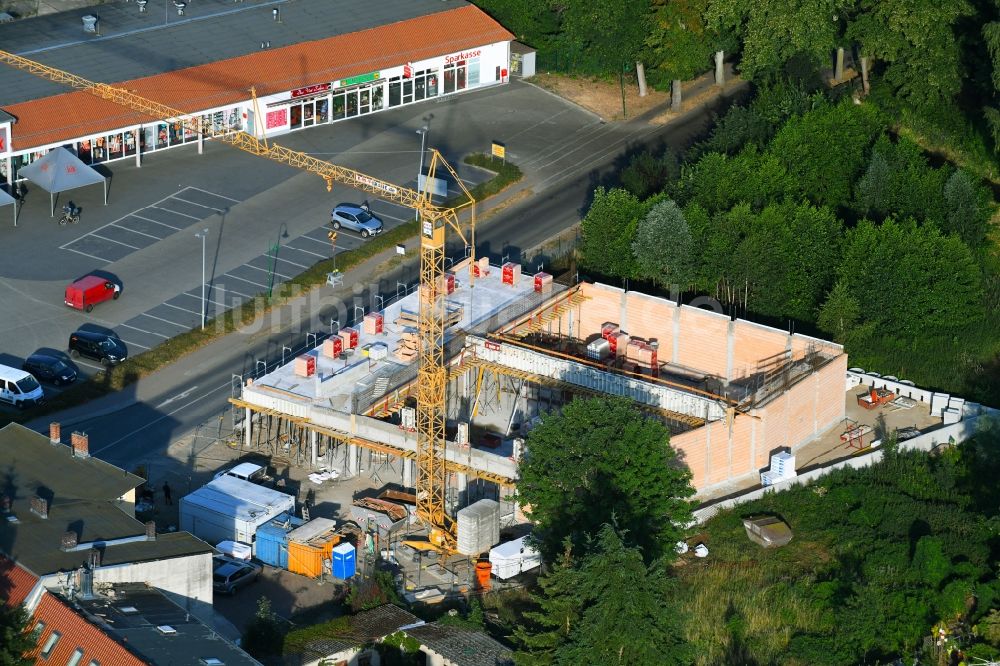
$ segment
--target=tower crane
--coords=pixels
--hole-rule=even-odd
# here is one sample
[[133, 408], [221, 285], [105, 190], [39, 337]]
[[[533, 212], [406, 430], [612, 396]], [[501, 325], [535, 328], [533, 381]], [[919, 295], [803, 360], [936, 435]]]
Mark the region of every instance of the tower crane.
[[[445, 293], [443, 287], [446, 228], [450, 227], [472, 251], [474, 262], [475, 201], [454, 170], [437, 150], [432, 148], [427, 182], [432, 178], [439, 164], [444, 166], [463, 190], [468, 200], [456, 207], [445, 208], [434, 205], [428, 192], [403, 187], [265, 140], [243, 131], [219, 131], [202, 123], [201, 118], [114, 86], [90, 80], [0, 49], [0, 61], [10, 66], [113, 102], [156, 120], [175, 120], [205, 137], [229, 144], [243, 151], [313, 173], [325, 180], [328, 192], [337, 183], [418, 211], [420, 223], [420, 274], [418, 327], [420, 342], [418, 353], [416, 483], [418, 516], [430, 529], [430, 543], [443, 550], [453, 550], [456, 539], [454, 520], [446, 513], [445, 419], [447, 374], [444, 356]], [[471, 208], [470, 241], [462, 231], [458, 215], [465, 206]], [[470, 262], [470, 285], [474, 277]]]

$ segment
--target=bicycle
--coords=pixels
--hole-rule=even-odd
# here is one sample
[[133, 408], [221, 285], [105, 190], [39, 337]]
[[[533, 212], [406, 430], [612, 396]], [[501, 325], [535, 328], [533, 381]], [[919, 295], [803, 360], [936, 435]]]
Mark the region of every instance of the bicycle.
[[72, 204], [68, 204], [63, 207], [62, 214], [59, 220], [60, 226], [68, 224], [66, 223], [75, 224], [79, 222], [81, 209]]

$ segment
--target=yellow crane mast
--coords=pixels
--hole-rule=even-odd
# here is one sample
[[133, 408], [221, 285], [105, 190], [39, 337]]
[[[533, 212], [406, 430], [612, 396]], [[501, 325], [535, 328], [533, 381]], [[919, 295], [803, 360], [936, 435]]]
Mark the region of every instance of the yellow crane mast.
[[[177, 120], [207, 138], [227, 143], [246, 152], [314, 173], [325, 180], [328, 192], [335, 182], [418, 211], [420, 223], [419, 351], [418, 363], [416, 487], [418, 516], [431, 528], [430, 542], [441, 549], [452, 550], [455, 544], [455, 526], [445, 507], [446, 468], [445, 463], [445, 419], [447, 374], [444, 356], [445, 291], [443, 286], [446, 228], [451, 227], [472, 251], [474, 262], [475, 202], [457, 174], [437, 150], [431, 149], [428, 183], [434, 175], [439, 164], [444, 166], [466, 194], [468, 201], [452, 209], [434, 205], [428, 192], [398, 186], [383, 180], [258, 138], [244, 131], [219, 131], [202, 124], [200, 118], [112, 85], [93, 82], [79, 76], [0, 50], [0, 62], [40, 77], [78, 89], [146, 115], [152, 120]], [[471, 206], [470, 240], [462, 231], [458, 216], [459, 210]], [[474, 278], [470, 261], [470, 284]]]

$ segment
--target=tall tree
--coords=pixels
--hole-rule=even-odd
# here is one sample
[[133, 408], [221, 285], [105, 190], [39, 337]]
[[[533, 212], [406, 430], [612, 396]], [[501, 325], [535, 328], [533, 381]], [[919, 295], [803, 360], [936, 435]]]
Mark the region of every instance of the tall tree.
[[706, 71], [710, 66], [710, 57], [717, 48], [723, 48], [717, 33], [708, 29], [702, 17], [708, 5], [708, 0], [654, 0], [652, 23], [652, 28], [646, 42], [653, 64], [663, 76], [672, 81], [675, 101], [680, 104], [680, 84], [682, 80], [692, 79]]
[[[990, 21], [983, 26], [982, 33], [987, 50], [990, 57], [992, 90], [994, 94], [992, 98], [994, 102], [1000, 92], [1000, 21]], [[1000, 112], [995, 105], [986, 105], [983, 110], [984, 115], [992, 137], [995, 151], [1000, 152]], [[994, 7], [995, 13], [1000, 13], [1000, 0], [994, 0]]]
[[0, 604], [0, 666], [30, 666], [35, 661], [25, 656], [36, 648], [36, 636], [29, 628], [31, 619], [23, 605], [12, 607]]
[[541, 611], [530, 615], [538, 634], [522, 629], [520, 633], [526, 648], [518, 657], [518, 664], [565, 666], [584, 664], [618, 665], [651, 664], [670, 666], [691, 663], [692, 654], [683, 637], [683, 624], [672, 580], [660, 562], [648, 567], [640, 551], [626, 544], [628, 537], [623, 538], [609, 525], [604, 525], [593, 540], [591, 551], [575, 569], [564, 562], [540, 581], [542, 592], [537, 598]]
[[642, 203], [633, 195], [622, 189], [607, 190], [602, 187], [595, 190], [594, 199], [586, 215], [581, 222], [582, 236], [582, 261], [585, 266], [604, 275], [628, 278], [635, 277], [636, 269], [631, 247], [638, 221], [644, 211]]
[[640, 62], [644, 51], [649, 22], [649, 0], [617, 0], [613, 2], [593, 2], [589, 0], [564, 0], [563, 31], [570, 44], [580, 51], [586, 51], [596, 57], [608, 72], [620, 72], [626, 64], [635, 63], [637, 67], [637, 75], [641, 74]]
[[862, 58], [886, 62], [884, 80], [893, 91], [913, 107], [932, 106], [951, 101], [960, 89], [962, 80], [961, 51], [954, 30], [956, 20], [971, 13], [971, 5], [964, 0], [859, 0], [858, 8], [847, 30], [848, 36], [858, 43]]
[[695, 250], [691, 233], [681, 209], [671, 200], [664, 200], [654, 205], [650, 210], [639, 222], [633, 246], [633, 250], [641, 277], [652, 280], [663, 287], [677, 284], [684, 288], [690, 283], [694, 276], [694, 254]]
[[972, 248], [979, 248], [986, 234], [990, 213], [990, 199], [989, 192], [979, 184], [963, 169], [958, 169], [949, 177], [944, 187], [944, 196], [947, 206], [943, 227], [946, 232], [955, 233]]
[[567, 538], [573, 545], [573, 552], [579, 556], [586, 552], [590, 537], [604, 524], [613, 522], [625, 531], [628, 542], [639, 547], [649, 562], [668, 555], [691, 519], [691, 473], [680, 466], [675, 452], [669, 445], [669, 432], [662, 422], [647, 417], [630, 401], [624, 398], [577, 399], [565, 406], [559, 414], [547, 414], [530, 433], [526, 443], [527, 453], [519, 469], [518, 499], [530, 512], [538, 533], [543, 554], [551, 561], [563, 548]]

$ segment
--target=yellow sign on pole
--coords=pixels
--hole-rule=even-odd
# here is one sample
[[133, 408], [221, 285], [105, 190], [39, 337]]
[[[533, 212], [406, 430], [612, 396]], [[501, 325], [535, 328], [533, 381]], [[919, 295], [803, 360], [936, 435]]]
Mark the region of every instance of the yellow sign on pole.
[[505, 160], [505, 145], [501, 143], [494, 141], [492, 144], [492, 156]]

